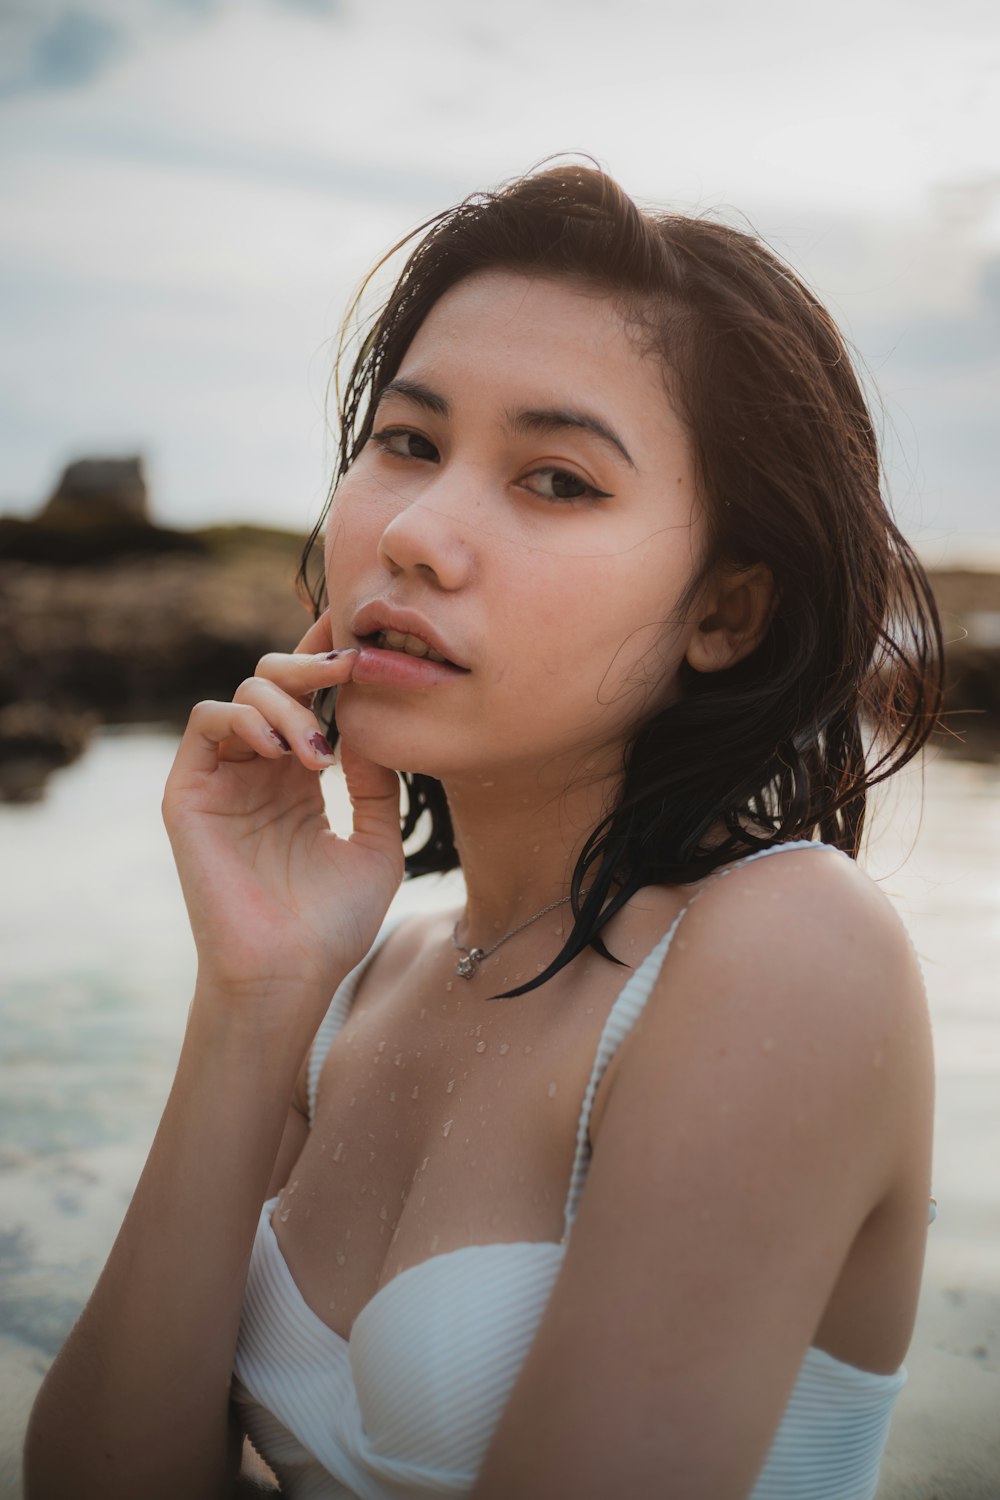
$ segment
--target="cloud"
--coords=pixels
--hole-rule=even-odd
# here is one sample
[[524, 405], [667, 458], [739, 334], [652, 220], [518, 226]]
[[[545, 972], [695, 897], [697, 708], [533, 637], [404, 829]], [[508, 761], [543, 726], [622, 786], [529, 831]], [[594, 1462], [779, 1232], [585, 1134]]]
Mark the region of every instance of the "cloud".
[[[61, 7], [50, 0], [21, 0], [20, 4], [7, 5], [0, 9], [0, 101], [29, 93], [82, 89], [96, 82], [144, 34], [148, 34], [156, 9], [186, 14], [193, 22], [205, 22], [227, 8], [226, 0], [154, 0], [154, 4], [123, 5], [122, 0], [101, 0], [86, 9]], [[268, 0], [275, 9], [298, 12], [319, 19], [342, 18], [342, 0]]]
[[102, 75], [124, 50], [125, 28], [115, 21], [89, 11], [67, 10], [55, 15], [43, 16], [21, 9], [8, 16], [8, 33], [4, 39], [5, 70], [0, 76], [0, 98], [41, 90], [64, 90], [89, 85]]

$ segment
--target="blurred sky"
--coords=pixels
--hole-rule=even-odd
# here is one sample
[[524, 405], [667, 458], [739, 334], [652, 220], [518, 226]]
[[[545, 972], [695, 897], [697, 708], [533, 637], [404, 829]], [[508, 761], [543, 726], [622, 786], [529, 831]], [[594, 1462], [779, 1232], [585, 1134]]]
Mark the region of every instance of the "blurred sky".
[[334, 444], [324, 411], [336, 332], [346, 300], [374, 258], [430, 213], [560, 151], [588, 151], [641, 200], [747, 219], [824, 297], [871, 371], [883, 401], [891, 495], [907, 532], [968, 551], [980, 532], [1000, 538], [1000, 17], [995, 0], [753, 0], [503, 0], [79, 0], [0, 0], [0, 509], [27, 513], [43, 502], [63, 463], [76, 456], [145, 452], [157, 518], [178, 525], [244, 518], [306, 528], [324, 497]]

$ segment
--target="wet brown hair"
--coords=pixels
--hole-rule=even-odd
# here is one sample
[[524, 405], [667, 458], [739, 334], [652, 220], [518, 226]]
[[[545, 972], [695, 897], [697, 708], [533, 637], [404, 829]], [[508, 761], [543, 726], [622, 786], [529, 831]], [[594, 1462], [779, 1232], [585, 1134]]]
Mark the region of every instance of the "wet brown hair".
[[[908, 762], [928, 739], [940, 711], [943, 650], [940, 623], [927, 576], [883, 501], [875, 428], [844, 340], [814, 293], [756, 236], [711, 217], [642, 211], [609, 176], [591, 167], [562, 164], [515, 180], [497, 191], [476, 194], [425, 224], [395, 286], [362, 342], [339, 398], [341, 448], [331, 493], [370, 437], [375, 406], [431, 307], [456, 283], [480, 269], [506, 269], [573, 279], [617, 299], [645, 348], [659, 353], [671, 400], [686, 425], [708, 523], [708, 550], [677, 609], [683, 613], [717, 564], [767, 565], [774, 579], [777, 603], [766, 633], [752, 653], [727, 670], [702, 674], [682, 662], [679, 699], [640, 723], [626, 748], [618, 799], [589, 837], [572, 877], [574, 927], [552, 965], [515, 995], [543, 983], [590, 944], [610, 959], [599, 933], [612, 914], [645, 884], [685, 884], [750, 851], [792, 839], [819, 837], [857, 858], [865, 819], [867, 790]], [[427, 838], [407, 859], [408, 875], [451, 869], [458, 863], [444, 789], [433, 777], [403, 772], [408, 794], [404, 838], [427, 816]], [[305, 587], [325, 512], [307, 544], [300, 576]], [[321, 579], [309, 590], [318, 611], [324, 604]], [[722, 822], [728, 835], [712, 844], [705, 837]]]

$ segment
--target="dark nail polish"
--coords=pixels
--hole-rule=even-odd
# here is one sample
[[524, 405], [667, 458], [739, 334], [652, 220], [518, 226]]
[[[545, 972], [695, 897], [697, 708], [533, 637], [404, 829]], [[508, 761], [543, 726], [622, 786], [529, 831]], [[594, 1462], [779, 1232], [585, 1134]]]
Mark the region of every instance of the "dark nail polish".
[[318, 754], [323, 757], [332, 759], [334, 755], [333, 749], [326, 737], [317, 731], [309, 736], [310, 743]]
[[358, 648], [337, 648], [326, 654], [325, 660], [334, 660], [346, 654], [358, 654]]
[[283, 750], [287, 752], [290, 751], [291, 747], [289, 743], [279, 732], [272, 728], [271, 731], [272, 736], [277, 740]]

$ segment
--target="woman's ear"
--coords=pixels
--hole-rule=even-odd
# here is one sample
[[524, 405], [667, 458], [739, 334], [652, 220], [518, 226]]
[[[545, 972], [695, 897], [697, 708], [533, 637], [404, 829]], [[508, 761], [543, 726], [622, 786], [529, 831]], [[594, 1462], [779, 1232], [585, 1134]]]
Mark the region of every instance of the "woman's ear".
[[729, 567], [721, 570], [703, 597], [703, 614], [693, 630], [687, 646], [686, 658], [692, 668], [700, 672], [720, 671], [732, 666], [751, 653], [763, 638], [777, 605], [777, 592], [771, 572], [762, 562], [748, 567]]

